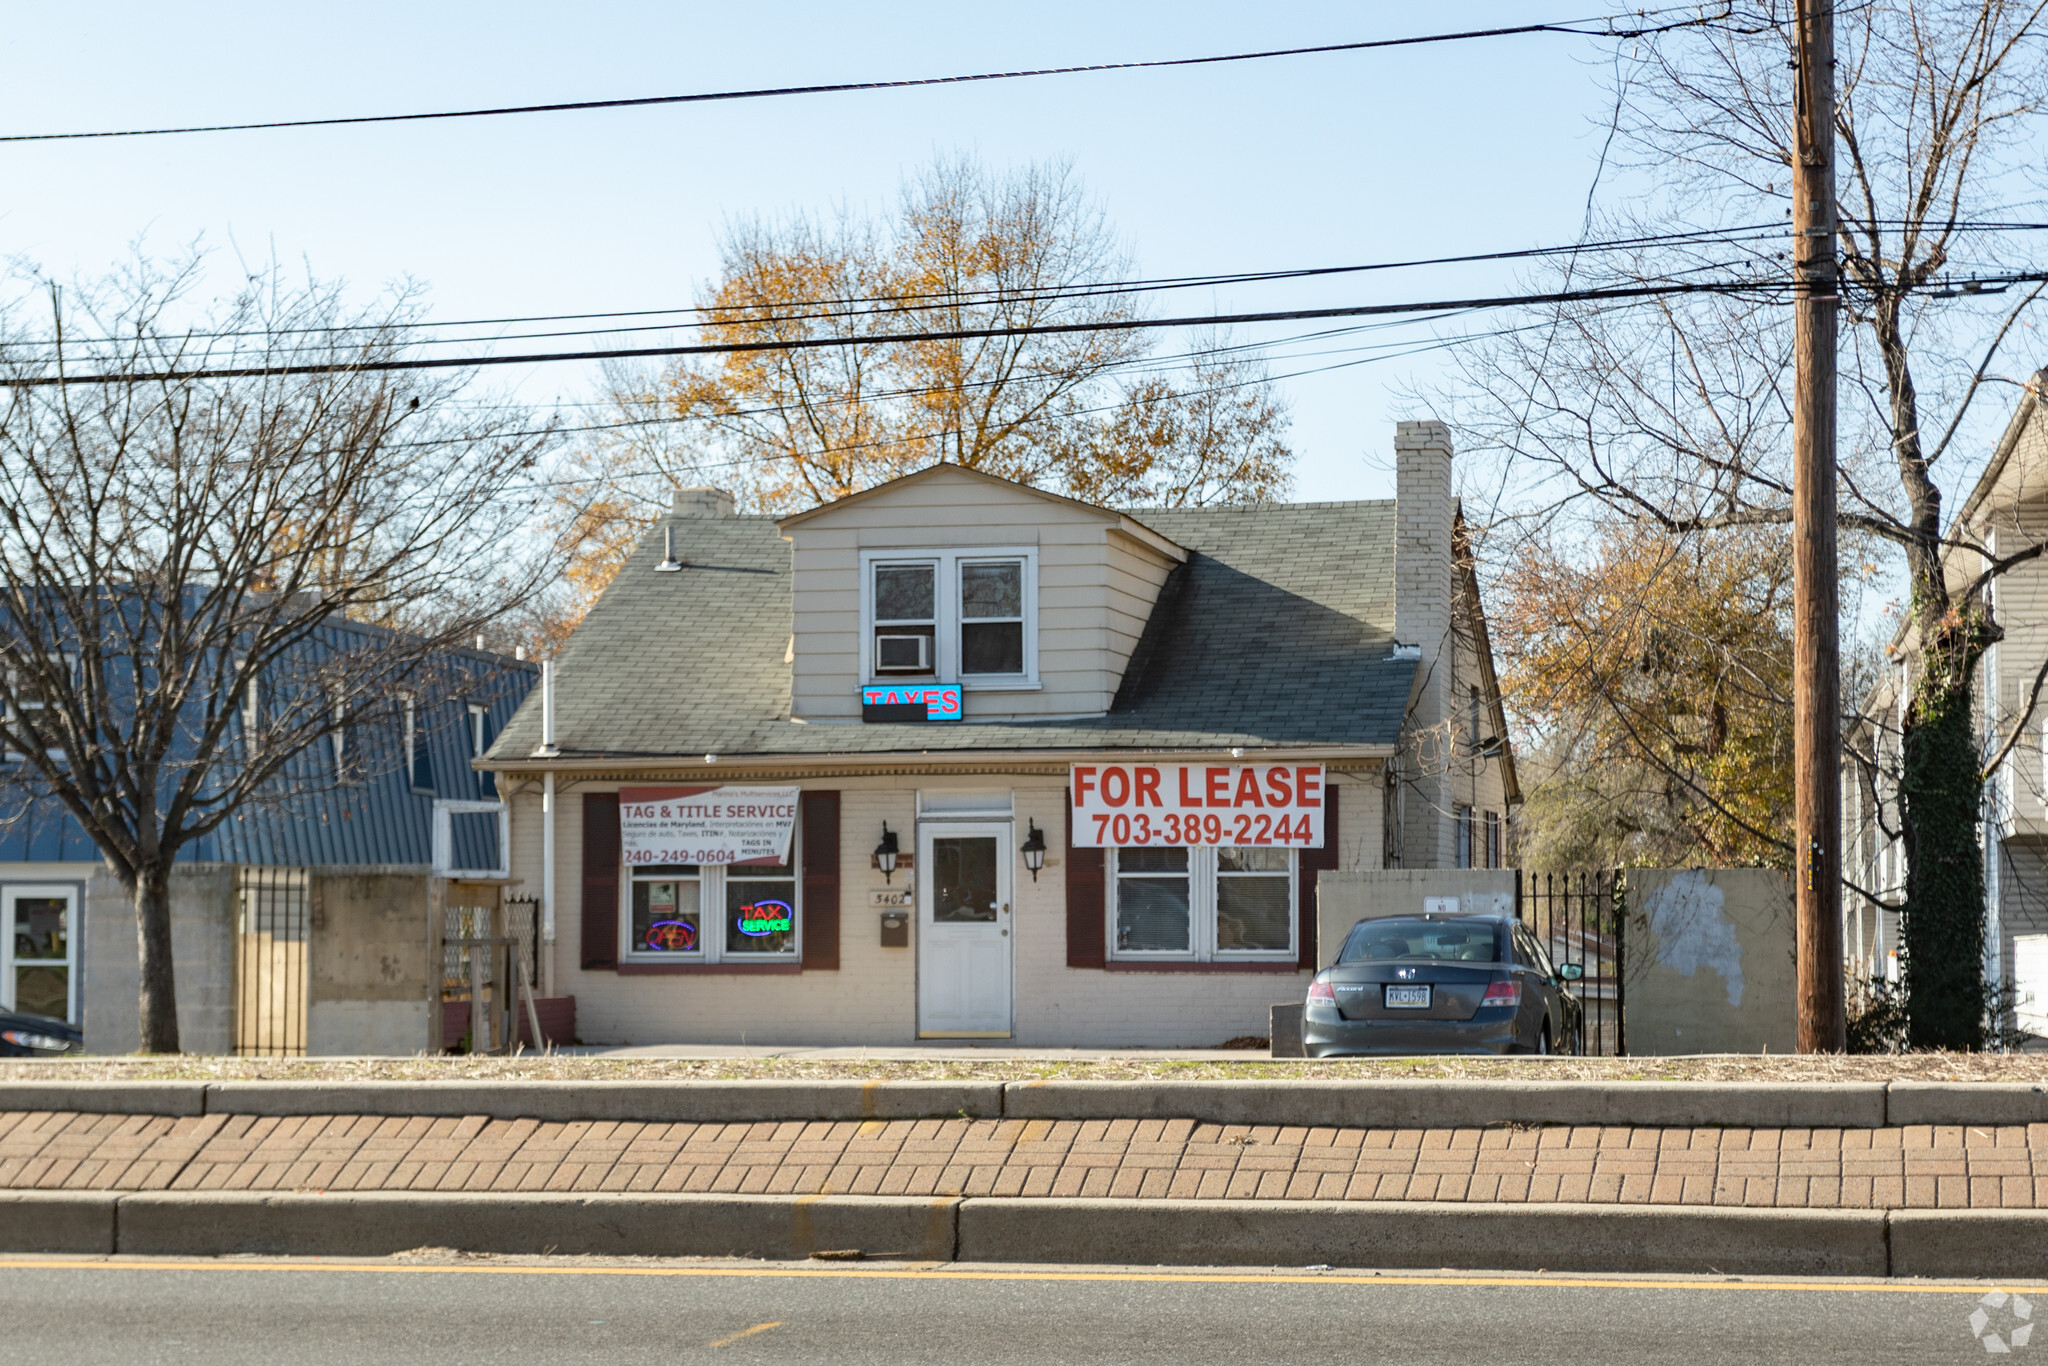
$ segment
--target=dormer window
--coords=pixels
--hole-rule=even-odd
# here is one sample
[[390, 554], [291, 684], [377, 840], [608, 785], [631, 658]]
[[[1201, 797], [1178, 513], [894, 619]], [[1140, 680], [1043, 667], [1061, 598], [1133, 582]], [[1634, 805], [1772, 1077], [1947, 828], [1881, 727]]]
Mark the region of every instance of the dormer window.
[[876, 675], [928, 675], [934, 672], [937, 617], [937, 563], [928, 561], [908, 563], [877, 563], [873, 565], [873, 670]]
[[961, 585], [961, 675], [1021, 675], [1024, 671], [1023, 561], [1017, 560], [962, 561], [959, 566]]
[[1036, 687], [1035, 636], [1036, 550], [1031, 548], [991, 550], [863, 553], [863, 636], [866, 646], [863, 668], [868, 682], [924, 678], [976, 688]]

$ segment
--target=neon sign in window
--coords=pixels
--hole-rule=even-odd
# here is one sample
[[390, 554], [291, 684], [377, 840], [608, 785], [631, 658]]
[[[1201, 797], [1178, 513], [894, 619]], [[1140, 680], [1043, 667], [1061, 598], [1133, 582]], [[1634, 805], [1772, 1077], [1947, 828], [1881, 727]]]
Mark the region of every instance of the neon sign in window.
[[794, 912], [791, 906], [779, 900], [762, 899], [739, 907], [736, 926], [742, 934], [757, 937], [790, 932], [793, 927]]

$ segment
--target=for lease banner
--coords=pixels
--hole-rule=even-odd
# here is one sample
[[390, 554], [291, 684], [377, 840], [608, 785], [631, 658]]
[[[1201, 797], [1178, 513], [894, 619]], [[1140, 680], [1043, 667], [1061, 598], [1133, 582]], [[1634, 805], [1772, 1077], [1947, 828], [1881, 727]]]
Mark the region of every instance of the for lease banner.
[[1241, 765], [1103, 764], [1072, 766], [1070, 786], [1074, 845], [1094, 847], [1169, 846], [1270, 846], [1317, 849], [1323, 846], [1324, 772], [1322, 765]]
[[694, 865], [771, 864], [787, 861], [796, 818], [799, 788], [716, 786], [620, 789], [620, 813], [623, 862], [628, 866], [677, 864]]

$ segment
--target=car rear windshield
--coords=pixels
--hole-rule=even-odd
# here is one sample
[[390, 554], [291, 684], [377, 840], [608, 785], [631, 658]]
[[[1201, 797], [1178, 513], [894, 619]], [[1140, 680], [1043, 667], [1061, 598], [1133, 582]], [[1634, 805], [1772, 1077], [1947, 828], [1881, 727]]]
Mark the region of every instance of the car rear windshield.
[[1495, 921], [1448, 921], [1402, 918], [1367, 921], [1355, 927], [1345, 943], [1338, 960], [1340, 964], [1395, 960], [1423, 960], [1493, 962], [1504, 961], [1498, 942], [1499, 926]]

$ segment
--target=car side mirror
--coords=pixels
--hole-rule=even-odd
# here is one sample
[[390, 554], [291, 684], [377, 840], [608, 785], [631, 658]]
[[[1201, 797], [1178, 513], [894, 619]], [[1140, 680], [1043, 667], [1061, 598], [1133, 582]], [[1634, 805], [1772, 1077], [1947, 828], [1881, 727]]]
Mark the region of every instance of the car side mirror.
[[1557, 965], [1559, 979], [1566, 981], [1577, 981], [1583, 978], [1584, 972], [1583, 965], [1575, 963], [1566, 963]]

